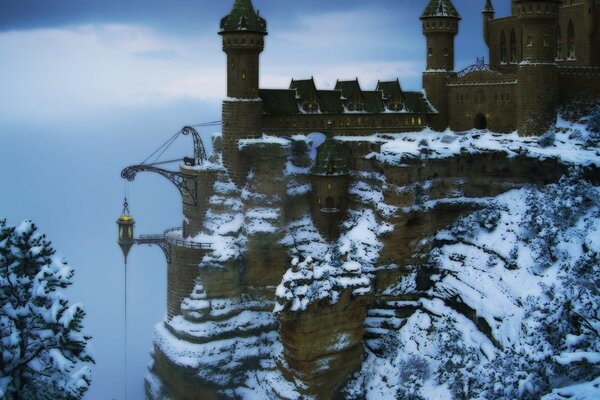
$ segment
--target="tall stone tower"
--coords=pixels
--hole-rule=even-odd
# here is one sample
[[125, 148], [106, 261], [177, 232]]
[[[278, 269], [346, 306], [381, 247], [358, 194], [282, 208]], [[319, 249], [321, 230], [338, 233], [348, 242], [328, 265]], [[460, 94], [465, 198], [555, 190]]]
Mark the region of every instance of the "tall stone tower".
[[431, 127], [436, 130], [445, 130], [449, 124], [447, 79], [454, 70], [454, 40], [458, 32], [460, 17], [451, 0], [431, 0], [421, 17], [424, 34], [427, 40], [427, 68], [423, 75], [423, 87], [429, 100], [439, 113], [430, 119]]
[[523, 61], [519, 64], [517, 72], [518, 85], [517, 92], [517, 128], [520, 135], [525, 136], [544, 134], [556, 120], [556, 112], [559, 98], [558, 89], [558, 69], [555, 59], [556, 47], [555, 32], [561, 0], [515, 0], [516, 14], [521, 24], [523, 41]]
[[262, 135], [262, 100], [258, 97], [259, 81], [259, 57], [264, 48], [264, 38], [267, 34], [267, 26], [266, 22], [253, 7], [251, 0], [236, 0], [230, 13], [222, 19], [219, 32], [223, 40], [223, 49], [227, 56], [227, 97], [224, 101], [222, 110], [223, 162], [233, 180], [238, 184], [244, 184], [250, 163], [239, 153], [238, 144], [240, 139], [257, 138]]
[[482, 12], [483, 18], [483, 30], [484, 40], [488, 48], [490, 45], [490, 22], [494, 19], [495, 11], [491, 0], [486, 0], [486, 4]]

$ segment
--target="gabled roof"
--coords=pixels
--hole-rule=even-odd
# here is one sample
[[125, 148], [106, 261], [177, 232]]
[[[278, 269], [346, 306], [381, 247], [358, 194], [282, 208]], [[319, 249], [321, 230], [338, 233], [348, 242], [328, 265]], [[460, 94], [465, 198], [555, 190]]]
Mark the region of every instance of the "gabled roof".
[[265, 19], [259, 16], [259, 15], [254, 9], [251, 0], [236, 0], [230, 13], [221, 20], [220, 26], [221, 30], [220, 33], [246, 31], [266, 34], [267, 24]]
[[385, 106], [383, 96], [383, 91], [363, 91], [362, 94], [365, 101], [364, 106], [364, 110], [369, 113], [380, 113], [385, 111]]
[[297, 91], [298, 95], [301, 99], [312, 98], [317, 98], [317, 91], [315, 83], [313, 78], [309, 79], [303, 80], [292, 80], [290, 85], [290, 89]]
[[263, 101], [263, 112], [267, 114], [284, 115], [295, 114], [299, 113], [298, 105], [296, 97], [296, 90], [276, 89], [259, 89], [259, 96]]
[[322, 113], [331, 114], [341, 114], [344, 110], [342, 100], [342, 94], [341, 90], [318, 90], [317, 93], [318, 96], [320, 109]]
[[453, 4], [451, 0], [431, 0], [420, 18], [431, 18], [440, 17], [455, 18], [460, 19], [460, 16]]
[[400, 96], [402, 93], [401, 87], [398, 79], [394, 81], [379, 81], [375, 90], [382, 91], [385, 99], [389, 99], [391, 97], [397, 92]]
[[335, 88], [337, 90], [341, 90], [343, 96], [347, 99], [355, 97], [360, 97], [362, 93], [359, 83], [357, 78], [356, 80], [346, 81], [337, 81]]
[[437, 112], [433, 109], [423, 93], [424, 92], [403, 92], [405, 101], [405, 112], [419, 113], [422, 114], [436, 113]]

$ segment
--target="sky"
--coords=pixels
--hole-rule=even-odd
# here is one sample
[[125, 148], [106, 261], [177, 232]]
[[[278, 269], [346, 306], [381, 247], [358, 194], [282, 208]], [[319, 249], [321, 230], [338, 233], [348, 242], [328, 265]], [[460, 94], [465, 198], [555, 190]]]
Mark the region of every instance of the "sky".
[[[94, 337], [91, 350], [97, 362], [93, 370], [93, 383], [86, 400], [123, 399], [127, 379], [127, 399], [143, 399], [143, 377], [150, 359], [153, 326], [163, 318], [166, 307], [166, 267], [163, 255], [158, 248], [140, 247], [132, 250], [127, 267], [128, 325], [127, 376], [124, 371], [124, 266], [116, 242], [116, 223], [124, 194], [128, 194], [138, 233], [157, 233], [182, 222], [179, 192], [162, 177], [142, 174], [129, 186], [120, 177], [121, 168], [141, 161], [182, 126], [220, 119], [220, 102], [225, 96], [225, 59], [217, 33], [219, 21], [229, 10], [233, 1], [195, 0], [30, 0], [8, 1], [0, 1], [0, 217], [14, 225], [31, 218], [46, 233], [60, 254], [76, 268], [75, 282], [68, 294], [72, 301], [83, 303], [88, 313], [86, 331]], [[374, 88], [378, 80], [399, 79], [405, 90], [420, 90], [425, 60], [425, 43], [418, 20], [427, 0], [303, 0], [254, 0], [254, 5], [267, 20], [269, 33], [261, 60], [261, 87], [286, 88], [292, 78], [314, 77], [320, 88], [334, 87], [336, 79], [358, 79], [364, 89]], [[481, 34], [483, 0], [453, 0], [463, 18], [457, 41], [456, 69], [465, 68], [487, 53]], [[191, 139], [183, 138], [169, 156], [191, 155]], [[494, 1], [498, 16], [508, 15], [509, 0]], [[212, 131], [200, 131], [207, 142]]]

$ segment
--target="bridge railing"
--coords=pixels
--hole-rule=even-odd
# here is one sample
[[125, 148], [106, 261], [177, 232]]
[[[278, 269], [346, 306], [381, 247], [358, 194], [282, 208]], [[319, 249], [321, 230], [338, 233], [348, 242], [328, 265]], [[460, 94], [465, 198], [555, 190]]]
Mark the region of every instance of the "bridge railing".
[[203, 249], [212, 249], [212, 244], [204, 242], [197, 242], [189, 240], [182, 238], [175, 237], [174, 233], [182, 231], [182, 228], [177, 227], [173, 228], [167, 229], [164, 233], [163, 237], [166, 242], [172, 245], [189, 249], [194, 249], [198, 250]]

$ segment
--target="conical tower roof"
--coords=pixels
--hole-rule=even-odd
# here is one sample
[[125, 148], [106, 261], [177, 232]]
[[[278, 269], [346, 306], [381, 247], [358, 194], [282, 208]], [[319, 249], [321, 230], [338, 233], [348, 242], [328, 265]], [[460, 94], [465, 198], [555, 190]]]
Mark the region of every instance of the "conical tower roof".
[[451, 0], [431, 0], [425, 10], [420, 19], [427, 18], [434, 18], [438, 17], [455, 18], [460, 19], [460, 15], [454, 6]]
[[491, 0], [486, 0], [486, 4], [484, 9], [483, 12], [486, 13], [494, 13], [495, 11]]
[[222, 19], [220, 24], [221, 32], [219, 33], [232, 32], [249, 32], [262, 33], [266, 34], [267, 24], [265, 19], [259, 16], [252, 4], [251, 0], [236, 0], [230, 13]]
[[349, 175], [350, 171], [346, 161], [340, 153], [338, 145], [331, 134], [331, 130], [330, 129], [325, 141], [320, 148], [315, 165], [311, 168], [310, 173], [314, 175], [325, 176], [340, 176]]

